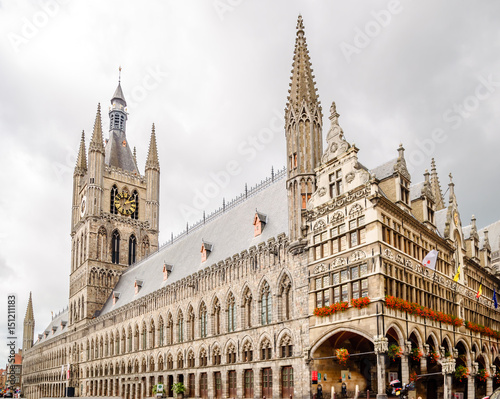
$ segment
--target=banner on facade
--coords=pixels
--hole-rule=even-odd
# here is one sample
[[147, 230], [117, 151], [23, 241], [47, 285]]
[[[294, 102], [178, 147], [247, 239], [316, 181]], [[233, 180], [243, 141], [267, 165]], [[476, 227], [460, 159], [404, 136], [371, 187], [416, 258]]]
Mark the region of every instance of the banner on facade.
[[317, 384], [318, 382], [318, 372], [316, 371], [312, 371], [312, 375], [311, 380], [312, 378], [312, 384]]

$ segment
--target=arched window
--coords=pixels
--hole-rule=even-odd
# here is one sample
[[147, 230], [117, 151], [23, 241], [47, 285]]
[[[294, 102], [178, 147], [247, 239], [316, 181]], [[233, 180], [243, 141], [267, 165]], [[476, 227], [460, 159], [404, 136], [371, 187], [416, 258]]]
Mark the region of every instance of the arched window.
[[178, 342], [181, 343], [184, 341], [184, 324], [183, 313], [180, 311], [178, 315]]
[[235, 300], [234, 295], [230, 294], [227, 305], [227, 318], [228, 332], [234, 332], [236, 328], [235, 309]]
[[[140, 348], [144, 350], [147, 349], [147, 330], [146, 325], [147, 324], [143, 323], [142, 332], [142, 348]], [[139, 349], [138, 347], [137, 349]]]
[[156, 347], [155, 326], [154, 320], [152, 319], [150, 323], [149, 338], [149, 348], [154, 348]]
[[163, 346], [164, 344], [164, 324], [163, 319], [164, 318], [160, 317], [159, 322], [159, 326], [158, 330], [159, 334], [159, 346]]
[[149, 254], [149, 240], [147, 236], [143, 239], [141, 247], [141, 256], [144, 257], [148, 256]]
[[202, 338], [206, 338], [207, 336], [207, 311], [206, 306], [203, 302], [200, 308], [200, 314], [199, 318], [200, 322], [200, 337]]
[[98, 232], [97, 249], [97, 259], [100, 260], [107, 260], [106, 257], [106, 246], [107, 236], [106, 231], [104, 227], [100, 227]]
[[173, 344], [173, 319], [171, 314], [169, 314], [167, 322], [167, 344], [169, 345]]
[[133, 199], [135, 203], [136, 207], [134, 212], [132, 213], [131, 218], [134, 219], [138, 219], [139, 213], [139, 196], [137, 191], [135, 190], [134, 190], [131, 197], [133, 197], [130, 199]]
[[116, 185], [113, 185], [111, 189], [110, 198], [110, 213], [112, 214], [116, 214], [118, 213], [117, 208], [116, 208], [114, 203], [115, 201], [115, 199], [118, 193], [118, 189]]
[[120, 236], [119, 232], [115, 230], [113, 233], [112, 238], [112, 263], [117, 264], [119, 264], [119, 258], [120, 240]]
[[132, 234], [129, 239], [129, 243], [128, 260], [128, 264], [129, 266], [135, 264], [136, 260], [136, 243], [137, 241], [135, 235]]
[[207, 353], [205, 349], [206, 348], [202, 348], [200, 352], [200, 366], [207, 366], [208, 362], [208, 358]]
[[263, 325], [270, 324], [272, 319], [271, 308], [272, 310], [272, 300], [271, 295], [270, 288], [267, 282], [265, 282], [262, 288], [261, 293], [261, 324]]

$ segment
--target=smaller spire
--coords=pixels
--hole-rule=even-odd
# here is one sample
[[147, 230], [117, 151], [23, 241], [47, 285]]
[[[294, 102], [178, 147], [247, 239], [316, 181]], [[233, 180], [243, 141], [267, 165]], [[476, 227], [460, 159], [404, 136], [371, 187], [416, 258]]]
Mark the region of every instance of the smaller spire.
[[85, 147], [85, 135], [83, 130], [82, 132], [80, 144], [79, 151], [75, 168], [75, 174], [79, 174], [83, 175], [87, 170], [86, 148]]
[[456, 200], [454, 190], [454, 186], [452, 173], [449, 174], [450, 182], [448, 185], [449, 187], [449, 203], [451, 204], [455, 202], [456, 204]]
[[148, 153], [146, 164], [146, 170], [150, 169], [154, 169], [159, 171], [160, 166], [159, 164], [157, 147], [155, 131], [155, 126], [153, 122], [151, 136]]
[[101, 108], [99, 102], [98, 106], [94, 126], [92, 138], [89, 147], [89, 151], [95, 151], [104, 153], [103, 136], [102, 131]]
[[431, 189], [435, 200], [436, 206], [436, 210], [441, 210], [445, 208], [444, 201], [441, 189], [437, 172], [436, 168], [436, 164], [434, 158], [432, 158], [431, 163]]
[[28, 303], [25, 317], [25, 321], [32, 320], [34, 320], [34, 315], [32, 301], [32, 292], [30, 291], [29, 299]]

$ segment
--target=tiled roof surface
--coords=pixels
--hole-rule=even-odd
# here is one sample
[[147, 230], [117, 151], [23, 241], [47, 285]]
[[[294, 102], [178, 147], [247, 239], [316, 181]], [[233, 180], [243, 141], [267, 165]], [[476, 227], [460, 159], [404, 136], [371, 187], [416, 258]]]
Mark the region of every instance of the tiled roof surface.
[[[287, 194], [284, 176], [280, 179], [203, 225], [191, 231], [180, 239], [164, 246], [158, 251], [145, 260], [130, 268], [121, 276], [114, 290], [120, 293], [120, 297], [113, 306], [112, 294], [102, 309], [101, 315], [128, 304], [134, 300], [147, 295], [163, 287], [219, 262], [280, 234], [288, 232]], [[267, 222], [260, 236], [254, 237], [254, 229], [253, 222], [256, 208], [267, 216]], [[200, 250], [203, 241], [213, 244], [212, 250], [206, 261], [202, 263]], [[167, 282], [163, 281], [163, 267], [164, 263], [173, 265], [173, 269], [169, 276]], [[136, 279], [143, 280], [142, 288], [135, 294], [135, 283]]]

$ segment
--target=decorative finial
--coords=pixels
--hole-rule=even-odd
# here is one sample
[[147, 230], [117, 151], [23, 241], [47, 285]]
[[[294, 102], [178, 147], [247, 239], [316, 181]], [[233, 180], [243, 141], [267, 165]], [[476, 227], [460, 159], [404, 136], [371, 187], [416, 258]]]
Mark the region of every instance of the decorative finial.
[[451, 184], [453, 184], [453, 178], [452, 173], [449, 173], [450, 183]]
[[123, 67], [119, 66], [119, 85], [121, 82], [121, 72], [122, 68]]

